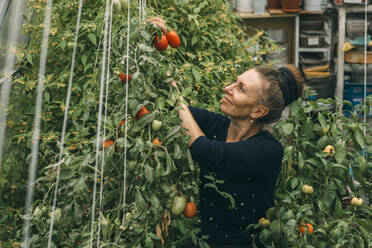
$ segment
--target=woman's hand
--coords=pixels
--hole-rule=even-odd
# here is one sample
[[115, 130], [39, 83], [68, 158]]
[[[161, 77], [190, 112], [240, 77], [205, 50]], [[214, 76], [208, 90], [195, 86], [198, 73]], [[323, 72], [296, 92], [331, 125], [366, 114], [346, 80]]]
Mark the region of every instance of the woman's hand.
[[165, 25], [165, 21], [162, 19], [158, 17], [153, 17], [148, 20], [151, 22], [152, 22], [152, 24], [158, 28], [160, 28], [160, 29], [163, 33], [167, 33], [167, 30]]

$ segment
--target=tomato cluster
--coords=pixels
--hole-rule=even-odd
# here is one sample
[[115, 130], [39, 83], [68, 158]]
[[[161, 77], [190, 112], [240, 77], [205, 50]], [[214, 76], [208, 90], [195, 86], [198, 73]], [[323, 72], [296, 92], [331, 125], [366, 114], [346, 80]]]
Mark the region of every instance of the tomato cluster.
[[164, 35], [162, 34], [159, 41], [159, 36], [156, 36], [155, 39], [155, 48], [159, 51], [163, 51], [167, 49], [168, 45], [168, 44], [173, 48], [177, 48], [179, 47], [181, 42], [180, 39], [180, 38], [176, 32], [172, 30]]

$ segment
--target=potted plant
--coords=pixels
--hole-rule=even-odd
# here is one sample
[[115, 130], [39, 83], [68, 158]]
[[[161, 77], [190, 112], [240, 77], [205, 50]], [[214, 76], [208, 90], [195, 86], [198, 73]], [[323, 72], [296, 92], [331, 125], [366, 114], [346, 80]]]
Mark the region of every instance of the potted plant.
[[288, 12], [297, 12], [301, 10], [299, 7], [301, 2], [301, 0], [280, 0], [281, 6], [283, 11]]
[[280, 0], [269, 0], [268, 3], [268, 7], [271, 9], [276, 8], [280, 8], [281, 6]]

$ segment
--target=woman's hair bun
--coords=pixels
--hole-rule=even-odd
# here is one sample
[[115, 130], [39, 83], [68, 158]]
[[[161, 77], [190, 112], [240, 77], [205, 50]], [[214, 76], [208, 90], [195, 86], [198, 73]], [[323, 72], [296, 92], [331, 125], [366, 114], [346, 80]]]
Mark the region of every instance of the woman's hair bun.
[[304, 87], [305, 80], [303, 76], [298, 68], [292, 65], [288, 65], [278, 69], [279, 75], [279, 85], [281, 90], [283, 94], [284, 106], [287, 106], [298, 99], [298, 98], [302, 96], [303, 87]]

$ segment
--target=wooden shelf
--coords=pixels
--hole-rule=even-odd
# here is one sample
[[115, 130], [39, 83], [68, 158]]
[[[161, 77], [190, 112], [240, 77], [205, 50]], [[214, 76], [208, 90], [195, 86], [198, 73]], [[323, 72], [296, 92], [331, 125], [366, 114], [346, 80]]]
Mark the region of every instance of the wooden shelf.
[[314, 48], [301, 47], [299, 48], [299, 52], [330, 52], [330, 48], [329, 46], [327, 47], [312, 47]]
[[243, 12], [236, 11], [237, 15], [242, 18], [245, 19], [265, 18], [271, 18], [290, 17], [295, 17], [296, 15], [303, 14], [320, 14], [318, 15], [324, 14], [324, 11], [315, 11], [301, 10], [297, 12], [286, 12], [281, 9], [265, 9], [265, 13], [263, 14], [259, 14]]
[[[365, 10], [365, 5], [363, 4], [347, 4], [345, 5], [334, 5], [335, 7], [339, 9], [343, 9], [347, 11], [348, 12], [360, 12]], [[367, 11], [372, 11], [372, 6], [371, 4], [367, 6]]]
[[272, 9], [266, 10], [268, 9], [265, 9], [265, 13], [260, 15], [253, 13], [249, 13], [236, 11], [236, 13], [240, 18], [247, 19], [266, 18], [273, 18], [290, 17], [297, 17], [295, 16], [299, 13], [287, 13], [282, 11], [278, 12], [272, 12]]
[[[350, 51], [345, 53], [345, 62], [350, 63], [364, 63], [365, 61], [364, 56], [365, 58], [364, 51]], [[368, 64], [372, 64], [372, 53], [371, 51], [367, 51], [367, 62]]]

